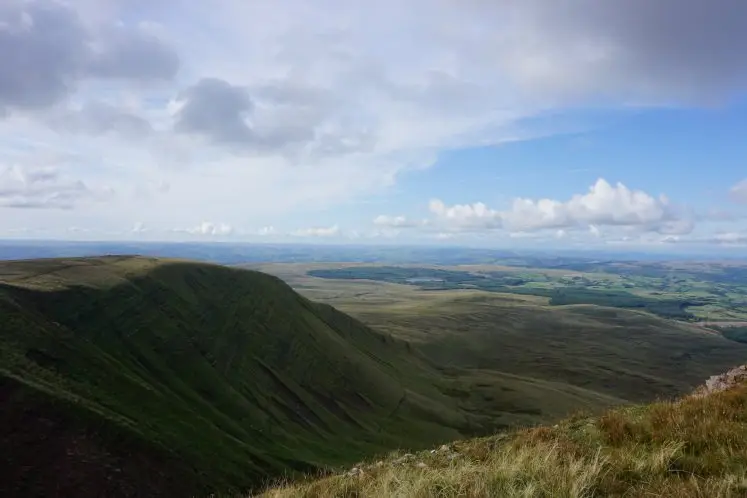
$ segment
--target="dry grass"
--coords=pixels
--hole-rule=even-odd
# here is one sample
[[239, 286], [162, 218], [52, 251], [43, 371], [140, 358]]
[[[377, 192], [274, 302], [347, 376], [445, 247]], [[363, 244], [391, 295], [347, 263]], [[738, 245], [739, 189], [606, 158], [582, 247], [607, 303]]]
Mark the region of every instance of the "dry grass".
[[[396, 463], [396, 454], [381, 465], [365, 465], [362, 474], [353, 476], [344, 474], [298, 483], [288, 483], [268, 490], [264, 496], [268, 498], [304, 497], [308, 498], [453, 497], [595, 497], [599, 496], [705, 498], [738, 497], [747, 496], [747, 385], [732, 390], [700, 397], [690, 396], [676, 401], [612, 410], [597, 418], [578, 416], [567, 420], [556, 426], [527, 429], [508, 435], [458, 442], [451, 446], [458, 456], [450, 460], [444, 452], [416, 454], [408, 464]], [[425, 467], [416, 467], [417, 462], [425, 463]]]

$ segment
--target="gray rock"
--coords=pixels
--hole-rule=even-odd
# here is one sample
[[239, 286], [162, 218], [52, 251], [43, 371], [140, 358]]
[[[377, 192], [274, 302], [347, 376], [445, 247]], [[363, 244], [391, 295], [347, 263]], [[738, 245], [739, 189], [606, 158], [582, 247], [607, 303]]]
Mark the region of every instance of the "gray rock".
[[711, 393], [718, 392], [730, 389], [747, 382], [747, 365], [741, 365], [722, 374], [712, 376], [706, 380], [705, 385], [696, 391], [695, 395], [705, 395]]

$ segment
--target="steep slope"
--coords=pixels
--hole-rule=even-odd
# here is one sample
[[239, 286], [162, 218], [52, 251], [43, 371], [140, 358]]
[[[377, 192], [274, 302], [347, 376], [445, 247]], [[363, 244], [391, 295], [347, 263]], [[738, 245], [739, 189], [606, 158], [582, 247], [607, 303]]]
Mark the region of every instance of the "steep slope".
[[[413, 315], [383, 314], [374, 330], [329, 306], [308, 301], [279, 279], [263, 273], [184, 261], [114, 257], [0, 262], [0, 496], [183, 496], [257, 488], [284, 474], [328, 469], [400, 447], [422, 448], [432, 444], [557, 419], [582, 407], [594, 411], [634, 399], [605, 381], [586, 388], [539, 354], [540, 336], [494, 334], [490, 324], [515, 323], [511, 309], [470, 301], [464, 310], [452, 302], [417, 308], [426, 322], [409, 323]], [[420, 330], [424, 323], [438, 332], [439, 342], [415, 344], [381, 331]], [[576, 370], [575, 361], [605, 362], [613, 356], [592, 351], [588, 359], [570, 356], [558, 348], [570, 375], [593, 375], [599, 368]], [[618, 376], [624, 379], [637, 378], [645, 368], [637, 360]], [[715, 343], [717, 362], [727, 359]], [[488, 326], [472, 332], [476, 319]], [[635, 386], [651, 383], [646, 375]]]
[[433, 385], [433, 372], [401, 342], [378, 333], [328, 306], [315, 304], [295, 293], [279, 279], [260, 273], [202, 264], [123, 257], [8, 262], [0, 265], [0, 393], [3, 466], [0, 487], [2, 496], [74, 495], [79, 496], [175, 496], [188, 493], [251, 488], [280, 473], [348, 462], [363, 455], [404, 444], [419, 446], [480, 429], [480, 418], [459, 409], [455, 401]]
[[527, 429], [482, 438], [458, 441], [430, 451], [403, 454], [398, 451], [385, 460], [365, 462], [343, 473], [269, 489], [261, 496], [268, 498], [326, 498], [349, 496], [364, 498], [437, 496], [446, 498], [464, 496], [479, 497], [626, 497], [631, 496], [735, 498], [747, 496], [747, 388], [744, 367], [719, 377], [715, 384], [713, 378], [695, 393], [676, 400], [614, 409], [595, 417], [577, 415], [554, 425]]

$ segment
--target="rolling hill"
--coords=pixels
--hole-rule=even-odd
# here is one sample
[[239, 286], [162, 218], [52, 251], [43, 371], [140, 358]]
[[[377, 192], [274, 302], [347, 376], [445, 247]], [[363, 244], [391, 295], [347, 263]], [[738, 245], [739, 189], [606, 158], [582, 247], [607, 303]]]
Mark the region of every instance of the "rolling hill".
[[[16, 485], [16, 495], [44, 494], [45, 485], [83, 489], [90, 474], [112, 477], [102, 464], [126, 475], [115, 480], [168, 495], [212, 489], [249, 488], [286, 469], [306, 470], [341, 461], [405, 440], [436, 439], [458, 434], [458, 428], [469, 423], [466, 417], [438, 403], [448, 399], [434, 390], [419, 392], [418, 366], [405, 347], [324, 305], [317, 305], [297, 295], [277, 278], [251, 272], [198, 264], [117, 257], [94, 259], [19, 262], [3, 264], [0, 312], [2, 317], [3, 439], [9, 445], [2, 483]], [[418, 396], [427, 397], [433, 406], [420, 406]]]
[[[592, 411], [666, 393], [665, 388], [685, 386], [693, 375], [718, 371], [747, 351], [746, 345], [645, 320], [633, 327], [635, 342], [624, 347], [628, 314], [609, 318], [604, 310], [594, 308], [592, 318], [576, 320], [556, 332], [546, 326], [563, 315], [539, 315], [536, 308], [505, 302], [459, 301], [420, 303], [414, 310], [426, 321], [414, 321], [411, 309], [377, 316], [360, 312], [376, 329], [329, 306], [301, 296], [279, 278], [255, 271], [184, 261], [121, 256], [0, 262], [0, 464], [0, 495], [5, 496], [187, 496], [256, 489], [281, 476], [322, 471], [402, 447], [417, 449], [444, 442], [557, 419], [581, 408]], [[571, 331], [608, 319], [617, 325], [580, 333], [575, 343]], [[534, 328], [514, 326], [523, 312], [537, 318]], [[438, 330], [427, 341], [422, 338], [424, 325]], [[692, 357], [676, 356], [681, 345], [687, 344]], [[670, 349], [675, 358], [658, 366]], [[566, 347], [551, 340], [554, 335], [568, 341]], [[691, 354], [702, 347], [710, 348], [699, 357]], [[680, 371], [692, 365], [692, 374]]]
[[[2, 464], [0, 491], [3, 496], [175, 496], [256, 488], [270, 478], [295, 471], [306, 472], [351, 462], [360, 457], [401, 446], [418, 447], [471, 434], [487, 433], [508, 423], [536, 422], [538, 413], [498, 400], [473, 406], [451, 384], [468, 385], [471, 378], [453, 379], [438, 372], [406, 342], [373, 330], [327, 305], [310, 302], [277, 278], [257, 272], [189, 262], [112, 256], [99, 258], [59, 259], [5, 262], [0, 265], [0, 377]], [[534, 399], [556, 400], [547, 416], [561, 415], [576, 406], [601, 407], [621, 400], [559, 383], [514, 378], [531, 390]]]
[[[470, 372], [475, 376], [504, 378], [510, 388], [518, 387], [504, 376], [511, 375], [574, 386], [632, 402], [644, 402], [686, 394], [704, 378], [744, 362], [747, 357], [747, 344], [729, 340], [720, 332], [695, 324], [662, 318], [644, 311], [584, 304], [552, 305], [546, 297], [473, 290], [423, 290], [413, 286], [378, 281], [319, 278], [309, 275], [309, 271], [370, 266], [346, 263], [272, 264], [256, 265], [259, 270], [279, 276], [310, 299], [327, 303], [378, 330], [408, 341], [443, 372]], [[472, 398], [490, 396], [494, 386], [488, 380], [483, 387], [463, 389]], [[531, 404], [524, 389], [519, 388], [514, 392], [503, 392], [502, 396], [515, 394], [526, 408]], [[552, 409], [553, 403], [541, 401], [533, 406], [543, 410]], [[464, 271], [467, 267], [436, 267], [452, 271]], [[483, 266], [481, 271], [494, 271], [495, 267]]]

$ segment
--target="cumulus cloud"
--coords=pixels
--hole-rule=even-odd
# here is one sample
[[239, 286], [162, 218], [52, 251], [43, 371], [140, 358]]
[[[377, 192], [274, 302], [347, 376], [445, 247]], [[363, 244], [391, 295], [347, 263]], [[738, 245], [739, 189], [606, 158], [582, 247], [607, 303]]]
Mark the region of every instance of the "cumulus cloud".
[[252, 103], [245, 88], [232, 85], [222, 80], [214, 78], [204, 78], [183, 92], [179, 103], [180, 107], [176, 117], [175, 130], [182, 132], [199, 134], [217, 142], [238, 144], [250, 142], [254, 136], [247, 122], [247, 116], [252, 108]]
[[652, 227], [657, 230], [664, 223], [674, 220], [675, 216], [666, 197], [656, 198], [642, 191], [632, 190], [620, 183], [612, 185], [603, 179], [599, 179], [586, 194], [573, 196], [570, 200], [564, 202], [548, 199], [535, 200], [520, 198], [514, 201], [511, 210], [503, 214], [505, 223], [511, 227], [526, 230], [533, 230], [545, 228], [558, 228], [584, 224]]
[[475, 228], [485, 229], [502, 228], [515, 232], [530, 232], [539, 230], [576, 228], [588, 226], [592, 234], [598, 235], [600, 226], [634, 227], [644, 231], [653, 231], [665, 234], [676, 234], [689, 233], [693, 228], [693, 222], [678, 212], [665, 196], [654, 197], [640, 190], [632, 190], [621, 183], [613, 185], [600, 178], [585, 194], [577, 194], [567, 201], [519, 198], [515, 199], [509, 209], [504, 211], [493, 210], [482, 203], [448, 206], [439, 200], [431, 200], [429, 207], [439, 220], [455, 227], [464, 229]]
[[205, 221], [198, 225], [187, 229], [178, 229], [177, 231], [185, 232], [193, 235], [216, 236], [225, 236], [233, 234], [234, 230], [232, 226], [226, 223], [216, 223]]
[[215, 144], [237, 146], [255, 153], [289, 156], [303, 152], [308, 156], [320, 157], [359, 152], [370, 149], [372, 136], [369, 130], [360, 127], [349, 117], [336, 115], [338, 103], [319, 90], [289, 81], [276, 81], [271, 84], [263, 84], [252, 87], [235, 85], [219, 78], [204, 78], [182, 91], [172, 106], [175, 110], [174, 131], [198, 135]]
[[747, 178], [746, 178], [732, 187], [730, 190], [730, 194], [733, 199], [738, 202], [743, 203], [747, 203]]
[[86, 26], [72, 7], [62, 3], [42, 0], [9, 0], [0, 5], [0, 53], [6, 54], [0, 62], [0, 108], [21, 109], [37, 109], [50, 106], [62, 100], [75, 90], [80, 82], [91, 78], [130, 80], [144, 82], [156, 79], [168, 80], [174, 77], [179, 67], [179, 59], [174, 50], [141, 26], [102, 25], [93, 30]]
[[329, 227], [314, 227], [296, 230], [290, 233], [292, 236], [303, 237], [330, 237], [335, 236], [340, 234], [340, 230], [337, 224]]
[[68, 209], [86, 201], [101, 199], [107, 196], [110, 192], [92, 190], [83, 181], [64, 178], [56, 168], [49, 167], [43, 168], [30, 168], [17, 165], [0, 167], [0, 206], [10, 208]]
[[446, 206], [441, 200], [434, 199], [429, 202], [429, 210], [441, 220], [456, 228], [465, 229], [472, 229], [476, 228], [481, 229], [498, 228], [502, 226], [502, 214], [498, 211], [488, 208], [485, 204], [480, 202], [472, 204], [467, 204], [450, 206]]

